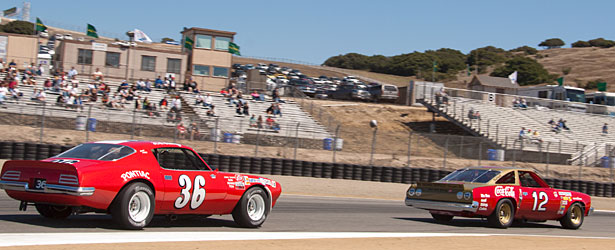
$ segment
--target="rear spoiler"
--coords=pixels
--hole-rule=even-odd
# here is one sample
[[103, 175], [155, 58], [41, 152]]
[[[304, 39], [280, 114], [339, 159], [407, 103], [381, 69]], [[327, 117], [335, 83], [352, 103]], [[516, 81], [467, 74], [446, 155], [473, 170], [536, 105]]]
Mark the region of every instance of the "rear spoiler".
[[73, 165], [65, 163], [55, 162], [48, 162], [29, 160], [11, 160], [4, 163], [2, 170], [2, 172], [9, 170], [15, 170], [38, 169], [50, 169], [68, 171], [76, 171], [76, 169]]

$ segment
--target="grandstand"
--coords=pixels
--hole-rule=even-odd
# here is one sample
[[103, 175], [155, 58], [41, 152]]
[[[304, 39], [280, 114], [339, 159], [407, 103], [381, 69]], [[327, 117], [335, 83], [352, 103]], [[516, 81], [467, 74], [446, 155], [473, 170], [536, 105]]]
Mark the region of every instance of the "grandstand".
[[[512, 108], [512, 101], [516, 96], [497, 94], [497, 99], [504, 100], [499, 102], [489, 101], [490, 95], [495, 99], [496, 94], [492, 93], [465, 90], [461, 89], [443, 88], [448, 95], [448, 104], [441, 103], [436, 99], [435, 89], [427, 90], [423, 89], [417, 90], [428, 93], [419, 102], [435, 113], [462, 127], [474, 135], [485, 137], [503, 149], [513, 149], [532, 152], [546, 152], [565, 155], [568, 159], [568, 163], [576, 165], [598, 165], [602, 156], [609, 156], [613, 147], [609, 143], [615, 139], [615, 134], [603, 134], [601, 130], [603, 124], [613, 122], [613, 117], [609, 116], [559, 110], [538, 106], [531, 106], [526, 109]], [[570, 131], [554, 132], [548, 122], [552, 119], [556, 121], [560, 119], [566, 120], [566, 124]], [[540, 132], [540, 137], [519, 139], [519, 133], [522, 127]], [[470, 109], [481, 112], [481, 119], [470, 119], [468, 113]]]

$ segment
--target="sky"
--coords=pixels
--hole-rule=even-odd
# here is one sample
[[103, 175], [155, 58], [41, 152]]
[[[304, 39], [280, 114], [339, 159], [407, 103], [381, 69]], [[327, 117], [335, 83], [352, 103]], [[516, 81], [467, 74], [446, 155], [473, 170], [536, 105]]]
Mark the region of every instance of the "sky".
[[[235, 41], [241, 48], [241, 54], [245, 56], [288, 59], [321, 65], [329, 57], [353, 52], [368, 55], [383, 55], [388, 56], [449, 47], [467, 53], [473, 49], [490, 45], [508, 50], [525, 45], [535, 47], [547, 38], [562, 38], [567, 46], [576, 41], [602, 37], [606, 39], [615, 40], [615, 18], [611, 18], [615, 5], [615, 1], [577, 0], [542, 1], [530, 0], [503, 1], [499, 0], [434, 0], [430, 1], [356, 0], [311, 0], [295, 1], [291, 0], [245, 1], [241, 0], [219, 1], [183, 1], [139, 0], [125, 1], [109, 0], [97, 1], [31, 0], [30, 22], [40, 18], [45, 25], [85, 32], [87, 22], [94, 25], [98, 31], [99, 35], [127, 40], [125, 32], [136, 28], [143, 31], [158, 43], [164, 36], [180, 41], [183, 27], [197, 27], [236, 32]], [[1, 10], [23, 6], [24, 1], [5, 0], [0, 3]]]

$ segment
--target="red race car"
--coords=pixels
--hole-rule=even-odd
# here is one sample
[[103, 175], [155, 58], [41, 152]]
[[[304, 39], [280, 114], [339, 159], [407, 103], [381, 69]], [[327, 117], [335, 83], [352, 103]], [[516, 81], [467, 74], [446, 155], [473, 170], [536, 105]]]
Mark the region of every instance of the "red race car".
[[55, 218], [65, 218], [74, 213], [78, 214], [87, 212], [110, 213], [115, 221], [126, 229], [140, 229], [148, 225], [154, 215], [170, 215], [193, 214], [209, 215], [216, 214], [232, 214], [234, 221], [242, 227], [258, 227], [262, 225], [281, 194], [281, 185], [275, 181], [257, 176], [215, 171], [204, 162], [200, 156], [187, 146], [173, 143], [138, 141], [101, 141], [99, 142], [81, 144], [57, 156], [40, 161], [6, 161], [0, 175], [0, 188], [5, 189], [9, 196], [21, 202], [19, 210], [26, 210], [28, 205], [34, 205], [41, 216]]
[[558, 220], [564, 229], [578, 229], [582, 224], [585, 216], [589, 216], [594, 209], [591, 205], [591, 197], [583, 193], [552, 188], [532, 170], [525, 169], [498, 167], [474, 167], [457, 170], [436, 182], [412, 184], [407, 191], [405, 202], [407, 206], [428, 210], [436, 221], [445, 222], [452, 220], [453, 216], [472, 217], [486, 217], [492, 226], [500, 228], [506, 228], [512, 225], [514, 220], [525, 221], [535, 221]]

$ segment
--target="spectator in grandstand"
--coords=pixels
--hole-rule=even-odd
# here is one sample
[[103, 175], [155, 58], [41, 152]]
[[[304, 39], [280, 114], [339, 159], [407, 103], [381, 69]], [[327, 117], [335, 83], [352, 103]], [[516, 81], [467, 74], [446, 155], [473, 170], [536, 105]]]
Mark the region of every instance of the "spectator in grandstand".
[[96, 70], [93, 74], [93, 80], [98, 81], [102, 81], [104, 80], [104, 76], [102, 72], [101, 72], [99, 68], [96, 68]]
[[164, 97], [159, 101], [159, 105], [160, 109], [164, 110], [163, 111], [167, 109], [168, 105], [168, 100], [167, 102], [166, 96]]
[[248, 102], [244, 102], [242, 105], [243, 109], [243, 115], [247, 116], [251, 115], [249, 113], [249, 107]]
[[604, 124], [602, 127], [602, 133], [603, 135], [607, 135], [608, 133], [608, 125], [609, 124], [605, 123]]
[[45, 92], [41, 89], [37, 88], [35, 88], [33, 94], [32, 94], [30, 99], [34, 101], [43, 102], [45, 101], [46, 96]]
[[240, 116], [242, 115], [242, 112], [241, 112], [243, 104], [241, 103], [243, 102], [238, 101], [236, 105], [236, 114]]
[[254, 114], [253, 113], [249, 121], [249, 127], [254, 128], [258, 127], [257, 122], [257, 120]]
[[56, 105], [59, 106], [65, 106], [66, 100], [65, 101], [65, 96], [63, 95], [58, 95], [57, 99], [56, 100]]
[[172, 75], [169, 79], [168, 91], [170, 92], [174, 92], [176, 90], [176, 86], [175, 77], [173, 76]]
[[179, 113], [181, 110], [182, 109], [181, 100], [179, 96], [174, 96], [176, 97], [172, 100], [171, 109], [172, 110], [174, 110]]
[[536, 130], [528, 130], [528, 134], [530, 142], [538, 143], [542, 143], [543, 141], [540, 136], [539, 132]]
[[528, 105], [527, 107], [527, 102], [525, 98], [521, 98], [520, 105], [519, 103], [520, 108], [525, 109], [527, 109]]
[[190, 135], [190, 140], [192, 140], [197, 139], [198, 141], [199, 135], [199, 128], [196, 122], [192, 122], [188, 128], [188, 131]]
[[198, 92], [195, 96], [195, 105], [203, 104], [201, 105], [205, 106], [204, 103], [204, 97], [199, 93]]
[[35, 68], [35, 72], [37, 76], [42, 76], [44, 73], [44, 68], [41, 64], [37, 64], [39, 65]]
[[519, 140], [521, 140], [525, 139], [526, 135], [525, 129], [523, 126], [520, 131], [518, 136], [519, 138]]
[[260, 114], [257, 120], [257, 128], [262, 129], [263, 127], [263, 120], [261, 115]]
[[78, 74], [78, 71], [73, 67], [71, 67], [71, 69], [68, 73], [68, 78], [71, 79], [75, 79]]
[[228, 98], [230, 94], [229, 93], [227, 90], [228, 89], [222, 88], [220, 92], [220, 93], [223, 97]]
[[7, 84], [5, 83], [1, 83], [0, 81], [0, 104], [4, 104], [5, 100], [6, 102], [8, 91]]
[[180, 122], [177, 126], [177, 130], [178, 136], [180, 139], [184, 139], [185, 138], [186, 130], [186, 129], [182, 122]]
[[208, 107], [214, 106], [213, 105], [213, 99], [208, 92], [205, 97], [203, 99], [203, 106]]
[[444, 91], [442, 87], [441, 89], [436, 92], [435, 95], [436, 104], [439, 105], [444, 104], [448, 105], [448, 97], [445, 91]]
[[560, 129], [562, 129], [570, 131], [570, 127], [569, 129], [566, 125], [566, 120], [565, 120], [561, 118], [560, 118], [558, 122], [558, 127], [559, 125]]
[[186, 78], [183, 84], [182, 89], [184, 91], [190, 91], [190, 79]]
[[155, 88], [163, 88], [164, 82], [161, 78], [161, 76], [158, 76], [155, 81], [154, 84]]
[[273, 106], [273, 114], [274, 116], [279, 115], [281, 117], [282, 117], [281, 108], [279, 103], [275, 103]]
[[12, 86], [14, 87], [9, 86], [9, 91], [13, 99], [18, 101], [23, 95], [23, 94], [20, 90], [17, 85]]
[[190, 80], [189, 87], [189, 91], [192, 91], [194, 93], [198, 93], [199, 91], [198, 87], [198, 83], [195, 81], [191, 79]]
[[254, 90], [251, 94], [253, 100], [260, 100], [260, 93], [259, 95], [258, 91]]
[[141, 101], [140, 97], [137, 96], [134, 100], [134, 106], [135, 104], [134, 108], [135, 110], [139, 110], [140, 109], [142, 105], [142, 101]]
[[146, 91], [151, 92], [152, 86], [152, 84], [150, 80], [148, 79], [146, 79], [145, 83], [145, 87]]
[[142, 91], [146, 91], [148, 92], [152, 90], [150, 89], [146, 86], [146, 83], [142, 78], [140, 79], [136, 82], [136, 89]]
[[473, 119], [479, 120], [481, 119], [480, 114], [480, 112], [479, 111], [475, 111], [473, 107], [471, 107], [468, 113], [468, 118], [471, 120], [475, 120]]
[[208, 111], [206, 113], [207, 116], [215, 117], [216, 116], [215, 109], [215, 105], [212, 105]]
[[0, 59], [0, 72], [3, 72], [1, 73], [5, 72], [4, 63], [1, 57]]
[[269, 116], [266, 120], [266, 124], [267, 128], [273, 130], [277, 131], [280, 130], [280, 126], [279, 125], [273, 118]]
[[270, 107], [267, 108], [265, 112], [269, 115], [273, 115], [274, 106], [273, 102], [270, 106]]

